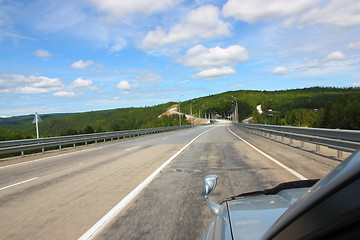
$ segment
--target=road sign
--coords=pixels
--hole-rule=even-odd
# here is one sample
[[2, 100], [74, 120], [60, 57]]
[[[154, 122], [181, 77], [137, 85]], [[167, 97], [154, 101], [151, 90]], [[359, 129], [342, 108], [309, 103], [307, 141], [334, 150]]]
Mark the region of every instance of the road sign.
[[39, 132], [38, 123], [41, 122], [42, 122], [42, 120], [38, 114], [39, 113], [35, 113], [35, 116], [32, 123], [35, 123], [36, 125], [36, 131], [37, 139], [39, 139]]
[[42, 120], [40, 116], [36, 113], [32, 122], [32, 123], [41, 122], [42, 122]]

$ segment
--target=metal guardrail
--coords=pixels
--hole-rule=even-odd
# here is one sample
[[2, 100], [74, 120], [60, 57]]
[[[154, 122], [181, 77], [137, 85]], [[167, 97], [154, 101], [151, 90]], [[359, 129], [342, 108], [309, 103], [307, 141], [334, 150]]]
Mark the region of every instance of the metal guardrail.
[[304, 146], [304, 142], [316, 144], [316, 148], [317, 152], [320, 148], [320, 145], [325, 146], [338, 150], [338, 156], [341, 157], [341, 151], [351, 152], [355, 152], [360, 149], [360, 130], [350, 130], [332, 129], [316, 128], [294, 127], [288, 126], [268, 125], [254, 124], [250, 124], [234, 123], [238, 126], [244, 128], [253, 133], [264, 135], [269, 134], [270, 138], [273, 134], [275, 137], [279, 136], [283, 139], [284, 137], [289, 138], [291, 142], [293, 139], [301, 141], [301, 146]]
[[117, 131], [113, 132], [97, 133], [65, 136], [34, 139], [28, 139], [8, 141], [0, 141], [0, 155], [3, 154], [20, 152], [23, 157], [25, 151], [41, 149], [44, 153], [45, 148], [54, 147], [59, 147], [61, 150], [63, 145], [71, 145], [76, 146], [76, 144], [83, 143], [86, 145], [91, 142], [96, 142], [103, 141], [123, 138], [163, 132], [169, 131], [173, 131], [178, 129], [191, 128], [191, 125], [182, 125], [184, 126], [161, 127], [157, 128], [141, 129], [137, 130]]

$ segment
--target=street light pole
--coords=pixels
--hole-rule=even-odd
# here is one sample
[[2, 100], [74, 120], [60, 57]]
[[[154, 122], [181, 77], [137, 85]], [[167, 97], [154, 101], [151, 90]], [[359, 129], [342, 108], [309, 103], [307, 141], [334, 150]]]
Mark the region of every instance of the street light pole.
[[180, 100], [178, 104], [179, 114], [179, 126], [181, 126], [181, 117], [180, 104]]
[[183, 95], [181, 95], [178, 101], [179, 117], [179, 126], [181, 126], [181, 117], [180, 104], [180, 100]]
[[234, 123], [235, 121], [236, 123], [236, 102], [232, 101], [231, 100], [232, 105], [232, 109], [233, 107], [234, 109], [232, 116], [234, 118], [232, 118]]
[[235, 117], [235, 122], [239, 122], [239, 118], [238, 107], [238, 103], [235, 97], [233, 96], [230, 97], [234, 98], [235, 102], [235, 112], [234, 115], [235, 113], [234, 119]]
[[191, 125], [193, 125], [193, 121], [192, 110], [192, 104], [196, 101], [192, 101], [190, 105], [190, 111], [191, 121]]
[[236, 100], [236, 122], [239, 122], [239, 118], [238, 107], [238, 103]]

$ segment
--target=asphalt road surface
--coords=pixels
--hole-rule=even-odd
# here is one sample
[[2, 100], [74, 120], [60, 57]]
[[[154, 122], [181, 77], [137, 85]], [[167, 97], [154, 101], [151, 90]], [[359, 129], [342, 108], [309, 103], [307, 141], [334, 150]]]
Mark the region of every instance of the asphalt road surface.
[[[282, 182], [305, 178], [310, 179], [321, 178], [339, 164], [341, 160], [310, 151], [249, 134], [229, 124], [216, 124], [177, 131], [81, 147], [76, 149], [36, 155], [17, 159], [2, 163], [0, 169], [0, 239], [86, 239], [90, 236], [94, 239], [198, 239], [212, 215], [201, 195], [201, 184], [204, 177], [209, 174], [219, 175], [218, 185], [212, 196], [212, 200], [219, 202], [233, 195], [273, 187]], [[132, 191], [142, 184], [142, 188], [134, 195]], [[117, 208], [127, 197], [131, 197], [129, 201]], [[273, 160], [263, 154], [269, 154]], [[144, 185], [146, 179], [150, 180]]]

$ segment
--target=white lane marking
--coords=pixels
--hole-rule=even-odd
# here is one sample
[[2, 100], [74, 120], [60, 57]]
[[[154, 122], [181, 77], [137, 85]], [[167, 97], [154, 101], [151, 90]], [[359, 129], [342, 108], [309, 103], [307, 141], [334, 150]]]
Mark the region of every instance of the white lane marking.
[[212, 129], [207, 129], [192, 140], [171, 157], [156, 170], [141, 183], [134, 189], [125, 197], [112, 209], [85, 233], [77, 240], [87, 240], [93, 238], [106, 224], [108, 222], [117, 214], [121, 212], [143, 189], [154, 179], [156, 175], [174, 159], [202, 135]]
[[[66, 153], [54, 156], [48, 157], [43, 158], [29, 161], [17, 163], [16, 164], [8, 165], [0, 167], [0, 169], [16, 166], [31, 163], [46, 160], [53, 158], [55, 158], [65, 156], [67, 155], [80, 153], [82, 152], [95, 150], [108, 147], [111, 147], [115, 145], [124, 144], [124, 141], [123, 141], [103, 146], [96, 147], [88, 149], [81, 150], [74, 152]], [[149, 136], [145, 136], [140, 139], [136, 139], [125, 141], [125, 143], [133, 142], [149, 138], [158, 137], [158, 135], [154, 135], [156, 134]], [[168, 133], [162, 133], [165, 134], [170, 134]], [[188, 129], [183, 129], [186, 130]], [[123, 140], [125, 139], [120, 139]]]
[[[16, 166], [31, 163], [46, 160], [53, 158], [61, 157], [64, 156], [78, 153], [87, 151], [94, 150], [105, 147], [106, 146], [104, 146], [100, 147], [94, 148], [82, 150], [74, 152], [66, 153], [49, 157], [47, 157], [39, 159], [23, 162], [18, 163], [10, 165], [8, 165], [0, 167], [0, 169]], [[109, 146], [108, 144], [107, 146]]]
[[[108, 147], [112, 147], [113, 145], [124, 144], [123, 140], [122, 142], [121, 142], [110, 144], [103, 146], [96, 147], [88, 149], [81, 150], [74, 152], [66, 153], [49, 157], [47, 157], [39, 159], [23, 162], [18, 163], [10, 165], [8, 165], [0, 167], [0, 169], [16, 166], [31, 163], [46, 160], [53, 158], [61, 157], [63, 156], [80, 153], [83, 152], [95, 150]], [[133, 139], [135, 140], [131, 140], [124, 142], [127, 143], [141, 140], [139, 139]], [[154, 136], [150, 136], [146, 137], [141, 138], [143, 139], [152, 137], [156, 137]]]
[[306, 180], [308, 179], [294, 170], [288, 167], [279, 161], [270, 156], [254, 146], [236, 134], [232, 131], [230, 129], [228, 124], [228, 127], [227, 127], [230, 132], [244, 142], [257, 151], [261, 154], [266, 157], [270, 160], [277, 164], [281, 167], [285, 169], [297, 177], [302, 180]]
[[31, 181], [32, 181], [39, 178], [40, 177], [37, 177], [33, 178], [23, 181], [10, 185], [9, 185], [5, 187], [0, 188], [0, 191], [14, 186], [19, 185], [23, 183], [25, 183]]
[[164, 137], [164, 138], [161, 139], [163, 140], [168, 139], [168, 137]]
[[125, 150], [128, 151], [138, 148], [140, 146], [136, 146], [128, 149]]

